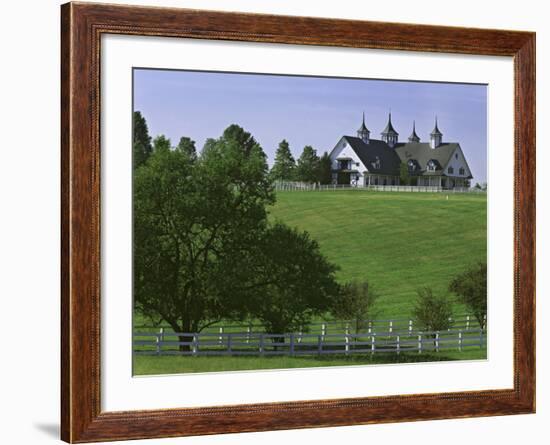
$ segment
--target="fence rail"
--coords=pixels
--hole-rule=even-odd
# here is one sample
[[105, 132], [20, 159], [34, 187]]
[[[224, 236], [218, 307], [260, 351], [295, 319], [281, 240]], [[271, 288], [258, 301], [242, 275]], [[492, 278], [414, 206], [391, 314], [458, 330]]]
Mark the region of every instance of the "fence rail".
[[258, 356], [281, 355], [295, 356], [304, 355], [344, 354], [407, 353], [437, 352], [448, 350], [459, 350], [475, 347], [482, 348], [486, 343], [486, 331], [482, 329], [465, 330], [423, 331], [399, 333], [369, 334], [307, 334], [293, 333], [277, 334], [255, 333], [167, 333], [135, 332], [133, 341], [135, 355], [186, 355], [190, 356], [233, 355], [254, 355]]

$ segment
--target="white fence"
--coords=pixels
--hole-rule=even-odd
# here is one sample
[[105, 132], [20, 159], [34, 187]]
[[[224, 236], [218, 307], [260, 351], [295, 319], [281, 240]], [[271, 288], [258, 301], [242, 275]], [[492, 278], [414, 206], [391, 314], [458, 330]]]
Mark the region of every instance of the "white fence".
[[436, 352], [448, 350], [462, 351], [468, 348], [482, 348], [486, 343], [486, 331], [482, 329], [466, 330], [399, 332], [376, 334], [328, 334], [324, 335], [289, 333], [283, 334], [248, 333], [226, 333], [222, 334], [208, 333], [134, 333], [134, 354], [141, 355], [227, 356], [246, 355], [260, 356], [285, 355], [290, 356], [340, 354], [411, 353]]
[[480, 189], [463, 187], [455, 187], [450, 189], [436, 186], [418, 186], [396, 185], [372, 185], [368, 186], [358, 185], [332, 184], [323, 185], [315, 183], [296, 182], [286, 181], [277, 181], [273, 183], [276, 191], [328, 191], [345, 190], [368, 191], [397, 192], [426, 192], [437, 193], [441, 192], [452, 193], [469, 193], [484, 194], [487, 192]]

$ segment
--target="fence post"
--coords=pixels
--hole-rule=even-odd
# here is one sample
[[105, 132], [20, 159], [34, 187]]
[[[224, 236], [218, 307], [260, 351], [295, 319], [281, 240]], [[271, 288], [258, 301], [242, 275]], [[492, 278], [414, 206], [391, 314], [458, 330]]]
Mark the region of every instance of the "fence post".
[[291, 333], [290, 336], [290, 355], [293, 356], [294, 356], [294, 333]]
[[159, 334], [160, 334], [161, 341], [164, 341], [164, 329], [162, 326], [159, 330]]
[[462, 332], [463, 331], [459, 330], [458, 337], [458, 349], [461, 353], [462, 349], [462, 343], [463, 339], [462, 338]]
[[449, 326], [447, 330], [450, 332], [452, 323], [452, 317], [450, 317], [448, 318]]
[[409, 326], [408, 331], [409, 329], [409, 334], [411, 334], [413, 329], [413, 321], [411, 318], [409, 321]]
[[487, 314], [484, 314], [483, 319], [483, 323], [484, 327], [486, 327], [487, 321]]
[[436, 352], [439, 352], [439, 332], [436, 332], [435, 342]]
[[396, 337], [396, 351], [399, 356], [400, 353], [400, 337], [398, 334]]
[[231, 355], [232, 349], [232, 335], [233, 334], [229, 333], [227, 335], [227, 350]]
[[346, 355], [348, 355], [350, 350], [349, 345], [350, 342], [349, 337], [349, 333], [350, 332], [346, 331], [345, 338], [345, 351]]
[[223, 333], [224, 331], [223, 326], [220, 326], [219, 329], [219, 344], [222, 345], [223, 343]]
[[322, 347], [323, 337], [324, 336], [320, 335], [318, 337], [318, 354], [321, 355], [322, 353]]
[[301, 343], [302, 339], [302, 335], [303, 327], [301, 326], [300, 325], [299, 329], [297, 342], [300, 343]]
[[372, 335], [371, 338], [371, 354], [374, 354], [375, 352], [375, 335]]
[[372, 322], [373, 321], [369, 320], [368, 327], [368, 333], [370, 334], [372, 331]]
[[324, 337], [326, 335], [327, 329], [326, 323], [323, 322], [321, 325], [321, 335]]
[[252, 329], [250, 325], [249, 324], [247, 328], [246, 343], [249, 344], [250, 342], [250, 337], [251, 331]]
[[467, 315], [466, 320], [466, 329], [469, 330], [470, 326], [470, 315]]
[[161, 354], [161, 349], [160, 334], [157, 334], [156, 337], [156, 354], [160, 356]]
[[393, 320], [390, 320], [389, 323], [389, 333], [392, 333], [393, 331]]
[[422, 352], [422, 336], [420, 333], [418, 336], [418, 353], [421, 354]]
[[264, 355], [264, 334], [262, 333], [259, 338], [259, 351], [260, 355]]
[[197, 334], [194, 334], [193, 337], [192, 350], [192, 354], [195, 355], [197, 354], [198, 348], [198, 338]]

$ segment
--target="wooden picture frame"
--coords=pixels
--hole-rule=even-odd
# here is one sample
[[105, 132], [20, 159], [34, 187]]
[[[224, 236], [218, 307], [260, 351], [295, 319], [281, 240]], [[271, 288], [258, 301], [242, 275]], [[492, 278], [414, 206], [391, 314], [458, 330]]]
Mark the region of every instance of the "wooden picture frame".
[[[61, 126], [61, 196], [62, 202], [61, 291], [61, 438], [70, 443], [315, 427], [528, 413], [535, 412], [535, 33], [525, 32], [281, 16], [97, 4], [68, 3], [61, 7]], [[311, 45], [485, 55], [510, 56], [514, 58], [515, 120], [514, 260], [514, 389], [322, 400], [123, 412], [102, 412], [100, 401], [100, 198], [100, 39], [103, 34], [117, 34]]]

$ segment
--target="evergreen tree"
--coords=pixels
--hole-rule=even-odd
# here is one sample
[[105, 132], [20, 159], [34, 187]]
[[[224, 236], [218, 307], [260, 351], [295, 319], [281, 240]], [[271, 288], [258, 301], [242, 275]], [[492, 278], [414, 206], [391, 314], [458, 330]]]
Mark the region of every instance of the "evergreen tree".
[[332, 181], [332, 165], [330, 157], [328, 153], [324, 151], [324, 153], [319, 160], [318, 179], [319, 184], [330, 184]]
[[197, 158], [197, 154], [195, 145], [195, 141], [194, 141], [187, 137], [181, 137], [176, 149], [182, 152], [187, 154], [190, 158], [194, 160]]
[[319, 171], [319, 158], [315, 149], [309, 145], [304, 147], [303, 151], [297, 163], [296, 170], [296, 179], [300, 181], [312, 183], [317, 182]]
[[286, 181], [294, 179], [295, 169], [296, 167], [295, 160], [290, 150], [288, 143], [284, 138], [279, 144], [275, 157], [275, 161], [273, 166], [270, 172], [270, 176], [272, 180], [286, 180]]
[[148, 127], [145, 119], [142, 115], [140, 111], [135, 111], [133, 114], [133, 166], [136, 168], [144, 164], [151, 154], [152, 152], [151, 138], [148, 132]]
[[158, 136], [153, 140], [153, 149], [154, 151], [169, 150], [171, 149], [171, 141], [163, 135], [162, 134]]
[[411, 183], [411, 178], [409, 174], [408, 164], [401, 162], [400, 165], [400, 184], [403, 185], [410, 185]]

